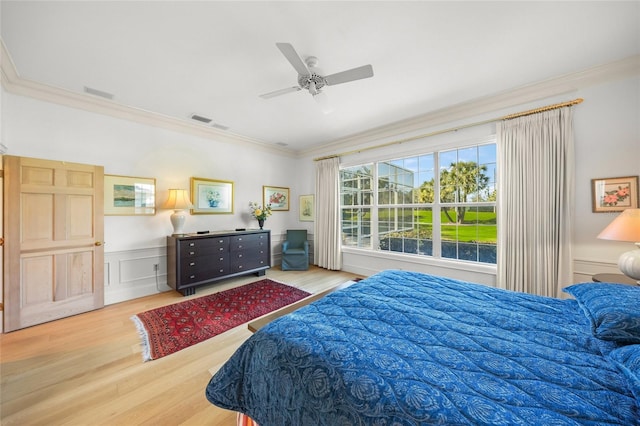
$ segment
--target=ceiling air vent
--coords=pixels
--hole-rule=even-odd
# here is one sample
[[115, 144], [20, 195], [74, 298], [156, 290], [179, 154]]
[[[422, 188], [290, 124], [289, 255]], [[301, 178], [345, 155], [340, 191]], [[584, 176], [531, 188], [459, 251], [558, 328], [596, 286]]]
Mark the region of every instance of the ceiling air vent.
[[99, 90], [85, 86], [84, 87], [84, 92], [92, 95], [97, 96], [111, 100], [113, 100], [114, 96], [113, 94]]
[[189, 116], [192, 120], [200, 122], [200, 123], [209, 125], [214, 128], [226, 131], [230, 128], [227, 126], [221, 125], [223, 124], [214, 123], [212, 119], [204, 116], [200, 114], [196, 114], [194, 113]]
[[198, 121], [202, 123], [208, 124], [212, 122], [212, 119], [196, 114], [193, 114], [189, 117], [192, 119], [196, 121]]

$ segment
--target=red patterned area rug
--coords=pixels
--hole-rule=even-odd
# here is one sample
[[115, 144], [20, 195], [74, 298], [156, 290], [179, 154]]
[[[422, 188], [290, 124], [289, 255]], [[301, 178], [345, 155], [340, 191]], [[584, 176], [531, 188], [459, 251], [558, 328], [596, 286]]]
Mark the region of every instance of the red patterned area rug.
[[135, 324], [142, 339], [143, 360], [147, 361], [160, 358], [206, 340], [239, 325], [307, 297], [311, 293], [268, 279], [262, 280], [217, 293], [158, 308], [135, 315], [131, 318]]

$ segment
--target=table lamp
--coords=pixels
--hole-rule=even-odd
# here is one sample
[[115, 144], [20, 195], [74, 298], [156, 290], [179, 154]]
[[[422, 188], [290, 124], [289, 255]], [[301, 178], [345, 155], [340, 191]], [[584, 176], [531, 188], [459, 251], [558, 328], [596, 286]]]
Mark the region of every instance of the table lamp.
[[621, 255], [618, 261], [618, 267], [625, 275], [635, 280], [640, 284], [640, 209], [626, 209], [617, 217], [599, 234], [597, 238], [602, 239], [618, 241], [634, 242], [638, 248], [637, 250], [632, 250]]
[[185, 234], [183, 230], [186, 219], [186, 215], [185, 210], [189, 209], [193, 206], [185, 189], [169, 189], [169, 195], [167, 201], [164, 203], [163, 208], [168, 209], [173, 209], [174, 213], [170, 217], [174, 231], [173, 235], [180, 235]]

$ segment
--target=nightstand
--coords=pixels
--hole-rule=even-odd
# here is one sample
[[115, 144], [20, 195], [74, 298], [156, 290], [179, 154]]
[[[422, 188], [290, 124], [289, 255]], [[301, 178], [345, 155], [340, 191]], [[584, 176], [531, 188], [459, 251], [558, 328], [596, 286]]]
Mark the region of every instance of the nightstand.
[[636, 281], [622, 274], [604, 273], [599, 274], [592, 275], [592, 281], [597, 282], [603, 282], [618, 283], [632, 285], [639, 285]]

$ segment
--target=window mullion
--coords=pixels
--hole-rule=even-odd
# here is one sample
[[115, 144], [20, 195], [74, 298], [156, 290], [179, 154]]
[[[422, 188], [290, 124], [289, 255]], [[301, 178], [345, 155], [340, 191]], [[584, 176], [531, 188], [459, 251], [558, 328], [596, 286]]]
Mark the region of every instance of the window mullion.
[[372, 249], [376, 250], [380, 247], [379, 240], [378, 207], [379, 209], [378, 194], [379, 189], [378, 186], [378, 162], [373, 162], [372, 173], [373, 178], [372, 187], [372, 204], [370, 209], [371, 221], [370, 227], [371, 231], [370, 242], [371, 240]]
[[440, 258], [441, 256], [441, 216], [440, 193], [440, 178], [439, 157], [436, 153], [434, 156], [434, 199], [432, 209], [432, 233], [433, 257]]

